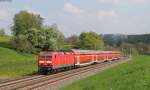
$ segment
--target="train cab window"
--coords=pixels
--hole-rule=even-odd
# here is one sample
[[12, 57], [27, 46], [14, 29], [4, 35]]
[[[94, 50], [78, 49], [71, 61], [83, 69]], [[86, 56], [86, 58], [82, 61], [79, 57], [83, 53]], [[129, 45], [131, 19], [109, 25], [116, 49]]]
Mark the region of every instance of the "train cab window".
[[45, 58], [45, 56], [44, 55], [40, 55], [40, 58]]
[[52, 55], [40, 55], [40, 58], [52, 58]]
[[64, 54], [64, 52], [58, 52], [58, 54]]
[[52, 56], [51, 55], [47, 55], [46, 58], [52, 58]]

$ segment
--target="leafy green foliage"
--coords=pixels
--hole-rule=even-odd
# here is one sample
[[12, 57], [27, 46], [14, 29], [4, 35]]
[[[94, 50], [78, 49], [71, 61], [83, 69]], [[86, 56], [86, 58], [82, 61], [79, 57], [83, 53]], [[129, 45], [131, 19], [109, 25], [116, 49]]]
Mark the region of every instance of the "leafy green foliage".
[[15, 15], [14, 20], [14, 24], [12, 28], [14, 36], [15, 35], [16, 36], [22, 34], [26, 35], [26, 34], [30, 33], [27, 31], [31, 28], [33, 28], [40, 29], [42, 25], [43, 20], [44, 19], [39, 16], [41, 15], [37, 15], [30, 13], [29, 13], [26, 11], [23, 11], [19, 12], [19, 13]]
[[[105, 41], [105, 46], [109, 45], [115, 47], [121, 47], [122, 49], [122, 45], [125, 43], [132, 45], [132, 49], [133, 48], [137, 50], [139, 54], [145, 54], [150, 55], [150, 47], [149, 43], [150, 45], [150, 41], [149, 37], [150, 39], [150, 34], [133, 35], [124, 35], [118, 34], [120, 35], [116, 34], [105, 34], [107, 35], [103, 35], [104, 43]], [[126, 51], [128, 51], [127, 48], [131, 48], [130, 46], [128, 47], [126, 47]]]
[[137, 43], [132, 45], [136, 46], [134, 47], [138, 49], [136, 50], [138, 50], [140, 54], [146, 54], [150, 55], [150, 45], [146, 43]]
[[94, 32], [84, 32], [80, 34], [79, 39], [80, 37], [80, 41], [79, 45], [81, 49], [85, 49], [98, 50], [103, 49], [103, 47], [104, 43], [102, 38], [97, 34]]
[[19, 35], [13, 38], [13, 40], [12, 45], [13, 43], [13, 47], [16, 47], [18, 51], [26, 53], [34, 53], [34, 48], [31, 43], [26, 39], [28, 38], [23, 35]]
[[14, 20], [14, 24], [12, 28], [14, 37], [12, 43], [13, 45], [18, 51], [28, 53], [35, 53], [42, 50], [56, 50], [62, 48], [63, 44], [64, 38], [63, 34], [58, 30], [57, 25], [47, 26], [43, 26], [43, 18], [39, 16], [41, 15], [37, 15], [30, 13], [29, 13], [25, 11], [21, 11], [20, 13], [16, 14]]
[[0, 29], [0, 36], [4, 36], [5, 35], [5, 31], [2, 27], [2, 29]]
[[104, 34], [103, 37], [105, 44], [111, 46], [115, 47], [119, 47], [121, 45], [124, 40], [126, 36], [125, 35], [117, 34]]
[[134, 44], [141, 42], [139, 43], [149, 43], [150, 45], [150, 34], [144, 34], [140, 35], [128, 35], [128, 38], [127, 36], [126, 42]]
[[9, 79], [22, 76], [25, 75], [30, 74], [37, 71], [36, 57], [35, 55], [27, 54], [21, 54], [13, 50], [6, 48], [4, 48], [0, 47], [0, 80], [3, 79]]
[[61, 49], [64, 42], [64, 37], [62, 33], [55, 27], [45, 27], [43, 30], [45, 34], [45, 36], [44, 34], [45, 40], [41, 40], [44, 41], [44, 45], [43, 49], [54, 50], [56, 50]]
[[[12, 28], [13, 34], [14, 35], [12, 43], [15, 48], [19, 51], [28, 53], [32, 53], [36, 52], [35, 49], [33, 42], [32, 43], [31, 38], [33, 41], [33, 38], [31, 36], [32, 33], [32, 36], [36, 34], [35, 33], [36, 31], [34, 30], [38, 30], [41, 29], [43, 19], [39, 16], [41, 15], [37, 15], [30, 13], [29, 13], [26, 11], [21, 11], [21, 12], [15, 15], [14, 20], [14, 24]], [[32, 29], [30, 28], [36, 28], [34, 29], [30, 30]], [[35, 38], [37, 38], [36, 35]]]
[[127, 39], [125, 39], [125, 42], [132, 44], [138, 51], [140, 54], [146, 54], [150, 55], [150, 44], [149, 46], [150, 42], [150, 34], [144, 34], [140, 35], [128, 35]]
[[126, 63], [112, 68], [108, 70], [106, 70], [93, 76], [89, 77], [73, 83], [72, 85], [65, 87], [62, 89], [60, 90], [149, 90], [150, 88], [150, 57], [148, 56], [137, 56], [133, 58], [133, 59]]
[[79, 44], [80, 41], [78, 36], [77, 35], [73, 35], [71, 36], [66, 39], [66, 42], [68, 45], [67, 44], [68, 48], [79, 48], [78, 44]]

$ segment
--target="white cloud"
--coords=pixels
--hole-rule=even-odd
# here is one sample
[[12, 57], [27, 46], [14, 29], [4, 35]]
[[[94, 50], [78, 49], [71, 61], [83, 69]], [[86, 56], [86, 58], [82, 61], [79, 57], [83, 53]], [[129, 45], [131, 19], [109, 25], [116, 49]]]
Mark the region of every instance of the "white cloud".
[[65, 3], [64, 7], [64, 11], [74, 14], [77, 14], [78, 15], [82, 13], [83, 11], [83, 10], [76, 6], [68, 2], [66, 3]]
[[100, 11], [98, 12], [98, 16], [99, 18], [108, 17], [117, 17], [118, 15], [115, 11], [111, 10], [112, 11]]

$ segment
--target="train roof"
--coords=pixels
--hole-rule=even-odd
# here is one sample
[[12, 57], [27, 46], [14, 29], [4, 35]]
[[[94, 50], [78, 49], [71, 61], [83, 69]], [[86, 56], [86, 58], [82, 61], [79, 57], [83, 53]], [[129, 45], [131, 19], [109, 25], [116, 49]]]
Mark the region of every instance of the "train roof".
[[[118, 53], [120, 51], [107, 51], [93, 50], [88, 50], [74, 49], [68, 49], [66, 50], [59, 50], [58, 52], [73, 52], [75, 54], [103, 54], [114, 53]], [[55, 51], [43, 51], [38, 54], [51, 54], [54, 53], [52, 54], [56, 53], [54, 54], [58, 53]]]
[[93, 50], [85, 50], [75, 49], [71, 49], [73, 53], [74, 52], [79, 52], [81, 54], [90, 54], [103, 53], [112, 53], [114, 51], [105, 51]]

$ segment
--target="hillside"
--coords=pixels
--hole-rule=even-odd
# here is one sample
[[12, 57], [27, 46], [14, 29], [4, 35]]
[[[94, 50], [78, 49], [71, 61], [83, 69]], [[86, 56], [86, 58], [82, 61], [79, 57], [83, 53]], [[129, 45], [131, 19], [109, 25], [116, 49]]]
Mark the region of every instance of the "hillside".
[[11, 38], [13, 37], [9, 36], [0, 36], [0, 47], [4, 47], [11, 48], [12, 47], [11, 44]]
[[81, 80], [76, 82], [69, 86], [63, 88], [62, 90], [149, 90], [150, 88], [150, 56], [137, 56], [133, 58], [134, 59], [126, 63], [115, 67], [108, 70], [102, 72], [98, 74]]
[[36, 57], [35, 55], [25, 54], [20, 54], [13, 50], [6, 48], [0, 47], [0, 80], [3, 79], [8, 79], [21, 76], [24, 75], [30, 74], [36, 71], [37, 70], [36, 63]]
[[150, 34], [146, 34], [132, 35], [117, 34], [104, 34], [103, 36], [102, 34], [105, 43], [112, 46], [113, 44], [114, 46], [114, 44], [118, 46], [123, 42], [135, 44], [138, 43], [144, 43], [149, 44], [150, 43], [150, 39], [148, 38], [150, 38]]

